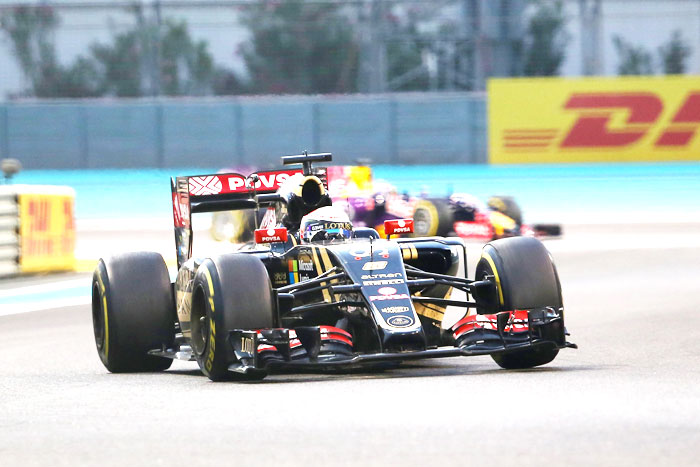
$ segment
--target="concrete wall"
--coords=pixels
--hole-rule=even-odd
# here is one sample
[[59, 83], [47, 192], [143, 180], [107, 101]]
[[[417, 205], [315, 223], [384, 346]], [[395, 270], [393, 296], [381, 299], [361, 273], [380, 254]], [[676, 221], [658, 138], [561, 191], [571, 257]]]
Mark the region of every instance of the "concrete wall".
[[18, 102], [0, 103], [0, 156], [20, 159], [25, 169], [174, 167], [221, 167], [235, 165], [277, 166], [281, 155], [299, 153], [303, 150], [333, 152], [337, 163], [350, 163], [359, 158], [371, 159], [376, 164], [463, 163], [485, 163], [487, 159], [486, 100], [483, 94], [400, 94], [377, 96], [293, 97], [271, 97], [223, 99], [94, 100]]

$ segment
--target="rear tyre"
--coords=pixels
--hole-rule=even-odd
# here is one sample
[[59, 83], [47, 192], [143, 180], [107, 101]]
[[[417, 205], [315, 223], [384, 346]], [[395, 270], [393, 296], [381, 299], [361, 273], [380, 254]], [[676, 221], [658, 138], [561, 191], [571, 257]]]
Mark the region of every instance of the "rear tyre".
[[422, 199], [417, 202], [413, 217], [414, 219], [414, 237], [437, 236], [445, 236], [451, 233], [453, 229], [454, 220], [454, 216], [452, 208], [448, 200], [435, 198]]
[[[482, 280], [487, 276], [493, 276], [497, 286], [480, 300], [483, 305], [476, 310], [481, 314], [532, 308], [551, 307], [558, 309], [562, 307], [562, 299], [558, 276], [548, 251], [539, 240], [529, 237], [515, 237], [492, 241], [484, 247], [481, 258], [476, 269], [475, 280]], [[533, 348], [491, 356], [498, 365], [506, 369], [515, 369], [530, 368], [551, 362], [558, 355], [558, 350], [554, 345], [550, 346], [543, 345]]]
[[201, 369], [212, 381], [222, 381], [236, 379], [257, 379], [264, 377], [264, 373], [246, 376], [231, 372], [227, 368], [237, 360], [228, 341], [229, 332], [235, 329], [252, 330], [274, 327], [274, 305], [272, 289], [267, 271], [262, 262], [256, 257], [243, 254], [231, 254], [205, 260], [198, 269], [194, 279], [191, 314], [192, 348]]
[[148, 350], [172, 347], [175, 333], [174, 303], [168, 271], [161, 254], [148, 252], [124, 254], [100, 260], [93, 274], [92, 287], [92, 313], [95, 342], [100, 359], [106, 368], [112, 373], [133, 372], [162, 371], [168, 369], [172, 363], [172, 359], [147, 355]]

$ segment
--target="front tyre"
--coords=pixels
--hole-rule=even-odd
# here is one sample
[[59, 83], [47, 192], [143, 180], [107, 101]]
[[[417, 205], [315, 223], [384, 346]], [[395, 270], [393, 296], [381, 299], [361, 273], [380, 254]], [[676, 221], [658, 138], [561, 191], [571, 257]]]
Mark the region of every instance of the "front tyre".
[[172, 346], [175, 332], [174, 313], [174, 305], [168, 271], [161, 255], [157, 253], [141, 252], [124, 254], [100, 260], [93, 274], [92, 287], [92, 313], [95, 342], [100, 359], [106, 368], [112, 373], [131, 372], [164, 371], [171, 366], [171, 359], [147, 355], [149, 350]]
[[[558, 310], [562, 307], [562, 299], [558, 276], [548, 251], [539, 240], [529, 237], [514, 237], [492, 241], [484, 246], [481, 259], [477, 265], [475, 277], [477, 281], [492, 276], [497, 286], [482, 301], [482, 306], [476, 309], [480, 314], [548, 307], [552, 307]], [[507, 369], [517, 369], [530, 368], [551, 362], [558, 353], [558, 349], [554, 344], [539, 346], [518, 351], [494, 355], [492, 357], [500, 367]]]
[[[201, 370], [213, 381], [221, 381], [233, 379], [246, 379], [245, 376], [230, 372], [227, 367], [237, 360], [228, 340], [229, 332], [236, 329], [255, 330], [274, 327], [274, 305], [272, 289], [267, 271], [262, 262], [256, 257], [243, 254], [229, 254], [205, 260], [198, 269], [194, 279], [191, 314], [192, 348]], [[257, 372], [252, 378], [258, 378], [265, 375]]]

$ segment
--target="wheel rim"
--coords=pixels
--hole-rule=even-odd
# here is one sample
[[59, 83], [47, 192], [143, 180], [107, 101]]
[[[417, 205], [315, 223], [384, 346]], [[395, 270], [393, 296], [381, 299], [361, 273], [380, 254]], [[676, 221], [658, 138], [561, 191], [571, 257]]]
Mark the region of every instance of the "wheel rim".
[[205, 352], [207, 341], [209, 334], [209, 322], [206, 315], [205, 297], [203, 288], [199, 287], [193, 292], [191, 314], [190, 318], [191, 322], [191, 333], [192, 349], [198, 356], [202, 356]]
[[415, 233], [419, 236], [425, 236], [429, 232], [431, 225], [431, 219], [430, 215], [428, 211], [422, 208], [417, 208], [414, 214], [414, 225]]
[[92, 310], [93, 328], [96, 345], [99, 351], [103, 349], [105, 340], [105, 333], [104, 312], [97, 282], [93, 283], [92, 300]]

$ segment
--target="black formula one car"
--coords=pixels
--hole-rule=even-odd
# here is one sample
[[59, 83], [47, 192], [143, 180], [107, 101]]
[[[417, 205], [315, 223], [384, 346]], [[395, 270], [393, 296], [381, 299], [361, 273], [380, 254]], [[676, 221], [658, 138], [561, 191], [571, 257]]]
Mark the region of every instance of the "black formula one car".
[[[493, 241], [485, 246], [473, 280], [466, 277], [466, 251], [460, 238], [381, 238], [373, 228], [353, 228], [343, 219], [326, 218], [325, 224], [305, 224], [332, 203], [324, 183], [311, 163], [331, 161], [330, 153], [282, 157], [284, 164], [303, 164], [303, 169], [256, 173], [246, 177], [236, 173], [177, 178], [171, 181], [178, 269], [176, 282], [171, 283], [166, 265], [158, 253], [132, 253], [99, 260], [92, 282], [92, 313], [97, 353], [110, 372], [162, 371], [170, 367], [172, 359], [195, 360], [211, 380], [258, 379], [277, 369], [342, 369], [378, 363], [451, 356], [491, 355], [502, 368], [528, 368], [552, 362], [561, 348], [576, 346], [566, 341], [561, 289], [555, 266], [543, 245], [533, 237], [515, 237]], [[263, 224], [255, 232], [255, 242], [231, 253], [207, 258], [192, 258], [191, 213], [235, 209], [267, 209]], [[388, 235], [412, 232], [412, 219], [388, 220], [384, 228]], [[450, 330], [440, 326], [447, 310], [457, 307], [464, 315]]]

